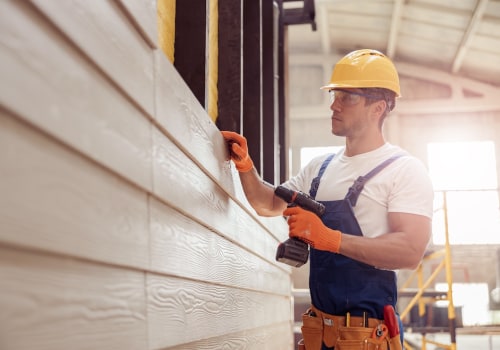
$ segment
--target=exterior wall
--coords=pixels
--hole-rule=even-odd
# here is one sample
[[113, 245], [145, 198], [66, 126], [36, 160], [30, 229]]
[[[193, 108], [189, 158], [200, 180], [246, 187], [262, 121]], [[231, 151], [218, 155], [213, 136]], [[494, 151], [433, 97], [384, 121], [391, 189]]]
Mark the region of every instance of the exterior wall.
[[287, 226], [282, 218], [266, 219], [257, 217], [245, 201], [236, 173], [227, 160], [227, 150], [218, 130], [157, 45], [156, 2], [149, 0], [89, 1], [21, 1], [7, 0], [0, 3], [0, 240], [0, 349], [240, 349], [292, 349], [291, 269], [274, 261], [276, 245], [287, 236]]

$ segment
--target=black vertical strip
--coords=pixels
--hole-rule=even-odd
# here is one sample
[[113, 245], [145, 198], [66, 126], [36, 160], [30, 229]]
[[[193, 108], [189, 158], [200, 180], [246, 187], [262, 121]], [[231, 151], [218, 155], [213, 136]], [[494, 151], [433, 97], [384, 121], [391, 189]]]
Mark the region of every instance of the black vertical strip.
[[277, 128], [275, 121], [275, 113], [274, 108], [275, 104], [274, 79], [275, 74], [274, 69], [274, 42], [275, 38], [274, 31], [274, 10], [273, 1], [267, 0], [262, 1], [262, 97], [262, 119], [263, 127], [262, 129], [263, 171], [261, 175], [264, 180], [272, 184], [277, 184], [278, 178], [275, 173], [275, 165], [278, 161], [277, 157], [278, 153], [278, 140], [275, 140], [275, 128]]
[[259, 173], [262, 173], [261, 158], [262, 160], [261, 137], [261, 74], [260, 25], [261, 21], [260, 12], [260, 0], [243, 0], [243, 133], [248, 140], [249, 152], [255, 166]]
[[207, 22], [206, 1], [194, 0], [176, 0], [175, 30], [174, 66], [192, 91], [202, 106], [205, 107], [205, 95], [206, 75], [205, 71], [206, 59], [206, 28]]
[[277, 95], [278, 111], [279, 145], [278, 143], [279, 151], [280, 172], [279, 177], [281, 183], [287, 180], [288, 174], [288, 147], [287, 143], [286, 130], [285, 85], [286, 82], [285, 77], [285, 37], [284, 32], [283, 9], [283, 0], [275, 0], [278, 4], [280, 13], [278, 28], [278, 89]]
[[242, 0], [219, 0], [219, 32], [218, 77], [218, 116], [216, 123], [219, 129], [241, 132], [241, 123], [242, 107], [241, 109], [242, 72], [241, 68], [242, 60], [241, 50], [242, 44], [242, 36], [241, 32], [242, 24]]

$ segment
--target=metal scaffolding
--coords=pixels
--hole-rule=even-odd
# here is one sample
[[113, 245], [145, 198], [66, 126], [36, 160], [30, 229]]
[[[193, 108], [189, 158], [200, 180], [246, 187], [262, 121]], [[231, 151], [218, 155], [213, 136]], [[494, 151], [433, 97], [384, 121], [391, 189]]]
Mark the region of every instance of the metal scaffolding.
[[[427, 306], [438, 301], [448, 301], [448, 327], [434, 327], [427, 325], [420, 327], [411, 327], [411, 332], [422, 334], [422, 343], [420, 349], [426, 350], [427, 344], [432, 344], [444, 349], [456, 350], [456, 330], [457, 326], [456, 315], [453, 299], [452, 284], [453, 284], [452, 277], [451, 256], [448, 227], [447, 192], [443, 190], [443, 207], [445, 231], [445, 244], [443, 249], [425, 255], [422, 261], [418, 267], [408, 278], [398, 291], [399, 298], [412, 298], [400, 314], [401, 319], [405, 319], [415, 305], [418, 305], [418, 314], [420, 318], [426, 314]], [[443, 270], [445, 271], [447, 287], [447, 291], [437, 291], [430, 288], [432, 284], [438, 275]], [[443, 344], [427, 338], [428, 333], [448, 331], [450, 335], [450, 344]], [[430, 261], [439, 262], [430, 275], [425, 280], [424, 273], [424, 268]], [[409, 350], [417, 349], [416, 347], [405, 340], [404, 349]], [[417, 288], [411, 288], [416, 277]]]

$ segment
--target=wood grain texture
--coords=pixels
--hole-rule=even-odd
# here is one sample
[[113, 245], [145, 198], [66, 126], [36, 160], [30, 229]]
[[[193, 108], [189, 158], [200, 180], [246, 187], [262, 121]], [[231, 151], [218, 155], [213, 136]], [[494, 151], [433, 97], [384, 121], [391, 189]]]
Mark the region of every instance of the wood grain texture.
[[[237, 332], [287, 322], [291, 319], [291, 310], [290, 297], [278, 296], [186, 280], [147, 273], [148, 295], [147, 299], [148, 309], [150, 347], [154, 349], [167, 347]], [[191, 331], [185, 332], [187, 326]]]
[[[137, 103], [151, 116], [154, 115], [153, 53], [150, 47], [130, 19], [113, 0], [79, 0], [63, 1], [29, 0], [41, 11], [77, 46], [115, 82]], [[146, 6], [142, 6], [144, 11], [150, 10]]]
[[[26, 120], [106, 166], [121, 174], [145, 189], [151, 189], [151, 127], [149, 122], [139, 110], [132, 104], [85, 58], [27, 4], [21, 1], [0, 1], [0, 81], [0, 103]], [[63, 5], [63, 3], [48, 1], [43, 4]], [[81, 28], [82, 35], [87, 35], [84, 28]]]
[[155, 52], [157, 74], [156, 87], [156, 100], [157, 110], [156, 119], [170, 138], [194, 160], [207, 171], [210, 176], [214, 177], [221, 186], [230, 193], [234, 192], [227, 147], [220, 132], [210, 119], [205, 111], [196, 99], [172, 64], [168, 60], [160, 50]]
[[[222, 137], [219, 130], [207, 115], [175, 69], [160, 50], [156, 53], [157, 81], [156, 95], [157, 113], [157, 119], [162, 132], [195, 163], [199, 166], [206, 175], [212, 179], [243, 207], [250, 208], [241, 187], [238, 174], [234, 169], [234, 165], [229, 160], [227, 146]], [[268, 228], [269, 232], [280, 241], [288, 236], [286, 224], [281, 220], [258, 217], [253, 210], [249, 208], [249, 213], [253, 213], [252, 218]]]
[[183, 349], [291, 349], [291, 268], [275, 261], [276, 244], [287, 236], [287, 225], [282, 218], [259, 218], [244, 197], [237, 173], [227, 158], [227, 148], [218, 130], [174, 68], [152, 42], [156, 24], [151, 23], [153, 0], [75, 0], [60, 2], [37, 0], [23, 1], [7, 0], [0, 3], [0, 228], [0, 349], [158, 349], [172, 347]]
[[148, 268], [149, 264], [148, 238], [149, 232], [147, 195], [143, 192], [92, 162], [84, 158], [27, 125], [8, 115], [0, 109], [0, 241], [32, 248], [47, 250], [60, 253], [142, 268]]
[[154, 199], [151, 199], [150, 207], [151, 219], [151, 270], [161, 272], [169, 275], [188, 278], [223, 285], [288, 296], [292, 292], [288, 273], [251, 253], [247, 249], [236, 245], [207, 228], [175, 211]]
[[274, 237], [257, 221], [252, 218], [240, 205], [235, 202], [193, 162], [169, 139], [159, 132], [153, 131], [154, 144], [153, 161], [154, 194], [171, 206], [184, 213], [191, 218], [195, 219], [232, 241], [247, 248], [265, 259], [270, 263], [284, 265], [275, 261], [275, 254], [278, 240]]
[[75, 260], [7, 249], [0, 245], [0, 333], [0, 348], [7, 350], [30, 350], [35, 348], [40, 350], [91, 349], [146, 349], [148, 345], [144, 284], [144, 273], [92, 264]]
[[135, 24], [137, 29], [141, 34], [150, 47], [154, 49], [158, 48], [158, 32], [157, 9], [157, 0], [117, 0], [125, 9], [131, 21]]
[[294, 349], [291, 337], [284, 337], [280, 335], [290, 333], [290, 323], [288, 322], [262, 328], [259, 328], [231, 334], [225, 334], [224, 336], [205, 339], [195, 342], [167, 348], [170, 350], [190, 350], [194, 349], [217, 350], [221, 349], [234, 350], [266, 350], [289, 349]]

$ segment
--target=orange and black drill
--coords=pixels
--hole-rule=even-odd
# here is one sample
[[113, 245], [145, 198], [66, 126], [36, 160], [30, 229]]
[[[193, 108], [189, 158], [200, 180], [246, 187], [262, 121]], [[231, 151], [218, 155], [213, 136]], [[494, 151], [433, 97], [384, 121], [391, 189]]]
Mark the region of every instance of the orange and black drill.
[[[289, 239], [279, 244], [276, 253], [276, 260], [295, 267], [299, 267], [307, 262], [309, 255], [309, 249], [308, 244], [296, 238], [289, 238]], [[323, 215], [325, 211], [325, 206], [321, 203], [318, 202], [308, 195], [302, 192], [291, 190], [281, 185], [276, 187], [274, 193], [279, 197], [288, 203], [288, 206], [299, 206], [304, 209], [312, 212], [319, 216]]]

